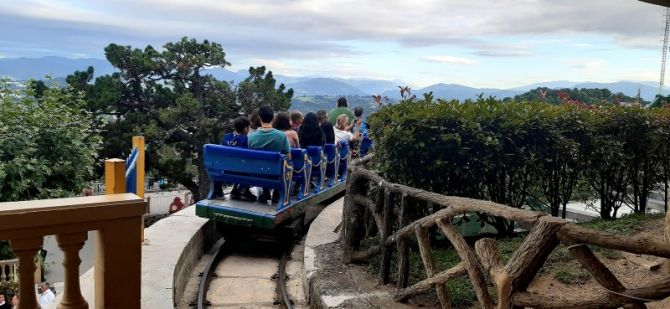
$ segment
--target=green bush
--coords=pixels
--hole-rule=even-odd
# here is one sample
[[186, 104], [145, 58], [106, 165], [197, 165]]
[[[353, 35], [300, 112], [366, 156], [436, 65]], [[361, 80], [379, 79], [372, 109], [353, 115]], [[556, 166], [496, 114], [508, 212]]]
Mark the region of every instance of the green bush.
[[[560, 207], [565, 207], [578, 183], [590, 184], [591, 195], [603, 199], [601, 217], [608, 219], [614, 217], [623, 203], [627, 203], [637, 212], [645, 212], [647, 195], [666, 177], [670, 168], [667, 152], [661, 149], [670, 142], [669, 110], [614, 106], [591, 106], [575, 103], [559, 105], [537, 102], [502, 102], [492, 98], [465, 102], [436, 100], [429, 93], [421, 100], [408, 100], [383, 108], [369, 118], [371, 125], [370, 133], [375, 142], [375, 159], [378, 169], [387, 180], [444, 194], [484, 199], [515, 207], [522, 207], [530, 196], [545, 204], [556, 217]], [[501, 233], [510, 233], [514, 225], [501, 219], [483, 217], [484, 221], [493, 225]], [[667, 169], [661, 168], [666, 161]]]
[[97, 150], [100, 144], [100, 138], [91, 129], [92, 117], [84, 111], [84, 102], [78, 94], [67, 89], [53, 88], [42, 89], [39, 95], [29, 87], [24, 91], [14, 90], [0, 86], [0, 202], [61, 197], [79, 194], [87, 181], [93, 176], [93, 168], [97, 161]]

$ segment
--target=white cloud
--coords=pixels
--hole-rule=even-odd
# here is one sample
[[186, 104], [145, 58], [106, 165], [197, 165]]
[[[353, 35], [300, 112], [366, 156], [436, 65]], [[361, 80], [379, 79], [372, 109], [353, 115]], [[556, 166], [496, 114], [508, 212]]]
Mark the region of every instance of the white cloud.
[[[131, 35], [141, 33], [155, 37], [173, 36], [182, 33], [199, 36], [240, 39], [242, 33], [247, 40], [257, 42], [273, 38], [277, 41], [294, 41], [296, 45], [308, 46], [315, 44], [327, 47], [344, 40], [356, 40], [394, 42], [410, 46], [459, 45], [479, 50], [481, 45], [504, 36], [585, 33], [606, 36], [627, 47], [656, 48], [663, 23], [661, 7], [631, 0], [591, 0], [587, 1], [565, 0], [488, 0], [414, 1], [410, 3], [399, 0], [295, 0], [291, 1], [205, 0], [118, 0], [99, 5], [91, 4], [84, 5], [62, 0], [46, 1], [24, 1], [16, 3], [0, 2], [0, 14], [37, 19], [41, 23], [55, 22], [68, 23], [76, 27], [101, 27], [120, 34]], [[485, 48], [481, 55], [504, 56], [523, 55], [523, 51], [497, 52]]]
[[447, 64], [452, 64], [473, 65], [478, 63], [478, 62], [472, 59], [460, 57], [451, 56], [445, 55], [441, 55], [443, 56], [425, 56], [420, 58], [420, 60], [429, 62], [433, 62]]
[[605, 60], [599, 59], [589, 59], [585, 60], [570, 60], [566, 61], [571, 67], [582, 70], [586, 72], [593, 73], [599, 71], [603, 69], [607, 63]]
[[[184, 36], [206, 39], [223, 44], [230, 62], [242, 66], [263, 64], [283, 74], [342, 74], [364, 76], [380, 75], [368, 66], [367, 59], [383, 59], [392, 62], [425, 55], [420, 61], [463, 65], [462, 70], [469, 70], [485, 57], [506, 57], [495, 63], [511, 64], [523, 61], [522, 57], [531, 56], [546, 60], [547, 67], [538, 78], [551, 79], [558, 74], [542, 51], [569, 44], [589, 53], [586, 57], [607, 58], [598, 47], [603, 44], [615, 51], [619, 48], [629, 51], [639, 48], [648, 49], [634, 55], [659, 50], [664, 8], [633, 0], [431, 0], [261, 0], [119, 0], [97, 1], [75, 0], [38, 0], [0, 1], [0, 27], [3, 31], [0, 43], [0, 52], [6, 56], [83, 55], [103, 57], [103, 47], [112, 42], [140, 48], [150, 44], [156, 47]], [[580, 59], [557, 63], [566, 68], [578, 68], [579, 73], [598, 71], [602, 74], [619, 63], [610, 59], [610, 66], [592, 59]], [[400, 70], [419, 77], [414, 68], [399, 68], [391, 70], [377, 69], [392, 77]], [[593, 49], [589, 46], [590, 41], [575, 43], [575, 37], [595, 38]], [[529, 76], [531, 70], [520, 64], [519, 75]], [[447, 55], [458, 49], [460, 57]], [[338, 63], [356, 60], [354, 64]]]

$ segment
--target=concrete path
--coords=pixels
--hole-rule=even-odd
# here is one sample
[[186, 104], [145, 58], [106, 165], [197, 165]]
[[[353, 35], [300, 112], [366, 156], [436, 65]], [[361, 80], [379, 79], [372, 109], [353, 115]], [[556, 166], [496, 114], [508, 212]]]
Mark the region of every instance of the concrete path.
[[324, 209], [312, 224], [306, 237], [304, 260], [304, 267], [305, 289], [311, 302], [311, 308], [389, 308], [396, 309], [414, 308], [414, 306], [393, 302], [394, 287], [390, 286], [380, 286], [376, 278], [371, 278], [364, 266], [348, 265], [342, 264], [342, 249], [339, 242], [341, 230], [339, 226], [342, 219], [343, 199], [339, 199]]
[[[47, 281], [51, 283], [62, 282], [64, 279], [64, 273], [62, 263], [64, 256], [63, 252], [59, 249], [54, 235], [44, 237], [44, 241], [43, 248], [48, 251], [45, 260], [45, 277]], [[93, 267], [95, 260], [95, 239], [96, 231], [88, 231], [88, 239], [79, 253], [82, 261], [80, 265], [80, 274], [83, 274]], [[62, 293], [62, 290], [57, 290], [58, 293]]]

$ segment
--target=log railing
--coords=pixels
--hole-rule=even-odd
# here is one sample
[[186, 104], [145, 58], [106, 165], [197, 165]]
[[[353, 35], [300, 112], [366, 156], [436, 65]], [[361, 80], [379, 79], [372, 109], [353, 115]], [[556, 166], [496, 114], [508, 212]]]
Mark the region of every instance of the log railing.
[[[345, 200], [343, 224], [343, 248], [346, 262], [357, 262], [376, 257], [380, 259], [380, 280], [383, 285], [390, 282], [391, 259], [394, 251], [397, 257], [396, 300], [403, 301], [434, 288], [443, 308], [450, 308], [449, 293], [445, 284], [451, 279], [467, 276], [472, 284], [481, 308], [619, 308], [646, 308], [645, 302], [664, 299], [670, 295], [670, 278], [642, 288], [625, 287], [616, 277], [598, 258], [588, 246], [594, 246], [666, 258], [670, 258], [670, 245], [661, 239], [638, 236], [621, 236], [588, 229], [542, 213], [518, 209], [487, 201], [442, 195], [386, 181], [373, 171], [366, 169], [368, 158], [354, 161], [350, 168]], [[561, 243], [565, 245], [576, 260], [580, 262], [602, 288], [602, 292], [591, 297], [575, 299], [569, 295], [546, 295], [530, 292], [527, 289], [550, 254]], [[452, 223], [454, 218], [469, 213], [480, 213], [512, 220], [531, 228], [529, 233], [507, 263], [503, 261], [495, 240], [486, 237], [475, 242], [474, 248], [470, 247]], [[430, 234], [435, 229], [447, 238], [462, 260], [450, 269], [442, 270], [438, 269], [431, 249]], [[416, 239], [427, 278], [408, 287], [410, 242]], [[439, 206], [439, 210], [427, 216], [410, 221], [409, 212], [426, 203]], [[368, 235], [377, 235], [377, 244], [361, 250], [361, 241]], [[489, 293], [485, 277], [489, 277], [496, 291], [495, 297]], [[366, 228], [369, 224], [374, 227], [372, 233]]]
[[35, 257], [42, 245], [44, 235], [55, 235], [59, 247], [64, 253], [63, 263], [65, 278], [63, 296], [58, 308], [89, 308], [81, 293], [79, 283], [79, 252], [87, 239], [87, 231], [97, 231], [95, 243], [96, 247], [95, 274], [95, 308], [140, 308], [141, 251], [140, 234], [145, 205], [144, 200], [133, 194], [114, 194], [100, 196], [16, 202], [0, 203], [0, 239], [8, 240], [19, 262], [19, 286], [20, 308], [25, 309], [39, 308], [33, 277], [36, 268]]

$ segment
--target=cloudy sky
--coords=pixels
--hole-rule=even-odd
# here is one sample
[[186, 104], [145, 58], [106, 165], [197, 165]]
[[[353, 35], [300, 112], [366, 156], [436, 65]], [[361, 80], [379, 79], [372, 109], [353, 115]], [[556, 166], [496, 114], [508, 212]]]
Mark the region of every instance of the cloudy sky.
[[142, 48], [149, 44], [157, 47], [185, 36], [211, 40], [222, 44], [234, 71], [251, 66], [265, 65], [277, 73], [288, 75], [311, 75], [400, 79], [417, 86], [425, 86], [436, 83], [457, 83], [481, 87], [513, 87], [535, 82], [555, 80], [587, 81], [658, 80], [665, 8], [633, 0], [338, 0], [119, 0], [97, 1], [62, 0], [0, 0], [0, 57], [37, 57], [49, 55], [104, 58], [103, 49], [110, 42]]

